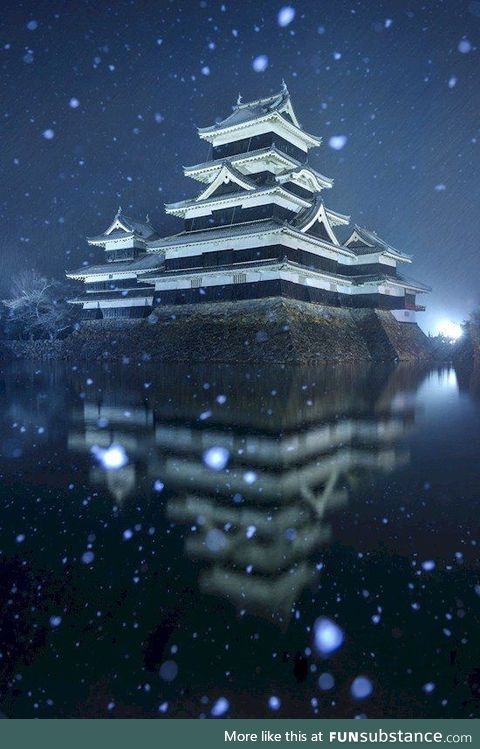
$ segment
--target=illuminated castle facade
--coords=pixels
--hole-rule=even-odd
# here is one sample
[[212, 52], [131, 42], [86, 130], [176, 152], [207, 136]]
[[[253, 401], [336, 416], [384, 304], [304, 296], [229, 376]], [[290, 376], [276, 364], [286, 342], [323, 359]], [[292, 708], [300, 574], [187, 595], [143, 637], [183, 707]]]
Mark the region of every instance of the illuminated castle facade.
[[351, 218], [327, 207], [322, 196], [334, 182], [309, 165], [309, 152], [320, 145], [322, 139], [305, 131], [296, 117], [286, 85], [278, 94], [247, 103], [237, 102], [229, 116], [213, 126], [198, 129], [200, 139], [210, 143], [209, 160], [184, 169], [185, 174], [201, 184], [200, 192], [193, 198], [166, 205], [166, 212], [183, 220], [183, 230], [174, 235], [161, 238], [148, 221], [132, 220], [119, 211], [105, 232], [88, 240], [90, 244], [104, 248], [106, 262], [67, 273], [69, 278], [84, 281], [84, 293], [72, 302], [82, 305], [85, 318], [144, 317], [156, 306], [241, 300], [284, 296], [304, 301], [335, 306], [392, 310], [399, 321], [415, 321], [415, 311], [425, 309], [417, 304], [416, 295], [428, 291], [428, 287], [404, 276], [399, 269], [411, 263], [411, 258], [388, 244], [373, 232], [355, 225], [343, 241], [335, 233], [349, 224]]

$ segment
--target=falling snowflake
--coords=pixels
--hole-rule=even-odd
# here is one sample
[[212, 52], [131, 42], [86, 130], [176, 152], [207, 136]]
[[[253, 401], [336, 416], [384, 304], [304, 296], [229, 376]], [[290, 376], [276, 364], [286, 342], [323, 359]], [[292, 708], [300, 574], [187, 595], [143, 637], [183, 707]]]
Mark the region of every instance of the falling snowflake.
[[373, 691], [373, 686], [371, 680], [364, 676], [358, 676], [353, 681], [350, 689], [352, 696], [356, 699], [364, 699], [368, 697]]
[[262, 54], [255, 57], [252, 63], [253, 70], [256, 72], [264, 72], [268, 66], [269, 60], [267, 55]]
[[123, 446], [117, 444], [113, 444], [106, 449], [101, 448], [97, 446], [92, 447], [91, 451], [97, 459], [106, 470], [117, 470], [128, 464], [128, 457]]
[[219, 446], [210, 448], [203, 453], [203, 461], [210, 469], [219, 471], [224, 469], [228, 462], [230, 456], [229, 452], [226, 448]]
[[205, 543], [208, 549], [214, 553], [218, 553], [227, 546], [227, 540], [224, 533], [220, 529], [214, 528], [209, 530], [207, 534], [206, 533]]
[[165, 681], [169, 682], [173, 681], [176, 677], [178, 673], [178, 667], [175, 661], [171, 660], [166, 660], [161, 666], [159, 672], [160, 678]]
[[271, 696], [268, 701], [268, 704], [270, 709], [275, 711], [279, 709], [281, 705], [281, 703], [280, 699], [276, 696]]
[[472, 50], [472, 46], [469, 40], [467, 39], [463, 39], [459, 42], [458, 47], [458, 51], [463, 54], [467, 54], [468, 53]]
[[230, 709], [230, 705], [228, 701], [225, 697], [220, 697], [214, 704], [211, 711], [211, 715], [214, 717], [220, 717], [226, 713]]
[[335, 150], [341, 150], [346, 144], [347, 140], [347, 136], [343, 135], [336, 135], [330, 137], [328, 143], [331, 148]]
[[335, 684], [335, 680], [331, 673], [325, 672], [320, 675], [318, 679], [318, 684], [319, 688], [323, 691], [327, 691], [333, 688]]
[[316, 648], [321, 655], [327, 656], [339, 649], [344, 641], [344, 634], [341, 628], [333, 621], [325, 617], [318, 618], [314, 625], [314, 640]]
[[288, 26], [295, 18], [295, 9], [291, 6], [284, 6], [279, 10], [277, 18], [279, 26], [284, 27]]

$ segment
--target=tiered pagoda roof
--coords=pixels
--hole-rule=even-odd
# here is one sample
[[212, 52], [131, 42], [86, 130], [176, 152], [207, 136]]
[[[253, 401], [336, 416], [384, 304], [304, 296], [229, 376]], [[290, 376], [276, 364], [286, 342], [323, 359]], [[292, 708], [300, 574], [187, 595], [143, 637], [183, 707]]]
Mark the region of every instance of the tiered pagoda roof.
[[140, 275], [161, 266], [163, 259], [163, 255], [158, 253], [144, 254], [136, 260], [121, 261], [113, 263], [111, 262], [83, 267], [68, 272], [68, 277], [80, 280], [93, 276], [108, 274], [121, 274], [127, 272], [135, 273]]
[[[411, 262], [411, 257], [397, 250], [373, 232], [355, 224], [345, 242], [337, 236], [336, 228], [348, 225], [351, 217], [328, 207], [323, 198], [324, 190], [332, 187], [333, 181], [310, 165], [309, 151], [321, 144], [321, 139], [304, 131], [294, 111], [285, 83], [278, 93], [245, 103], [239, 99], [230, 114], [213, 125], [198, 129], [199, 138], [211, 144], [209, 160], [184, 168], [184, 174], [202, 184], [197, 196], [164, 205], [166, 213], [184, 219], [183, 231], [161, 238], [147, 217], [145, 221], [129, 218], [119, 209], [109, 227], [101, 234], [88, 239], [90, 244], [103, 247], [109, 262], [79, 269], [67, 275], [85, 281], [91, 309], [98, 309], [101, 299], [106, 310], [110, 304], [112, 317], [117, 298], [136, 297], [135, 290], [147, 284], [151, 287], [144, 305], [230, 300], [284, 295], [307, 301], [342, 306], [376, 307], [416, 311], [415, 294], [427, 290], [425, 286], [399, 274], [397, 265]], [[141, 288], [139, 298], [146, 292]]]
[[294, 112], [287, 86], [283, 83], [281, 91], [271, 96], [244, 103], [239, 98], [230, 115], [211, 126], [198, 128], [199, 138], [212, 142], [220, 135], [239, 129], [247, 129], [252, 124], [257, 125], [267, 122], [274, 123], [282, 129], [298, 137], [307, 144], [309, 148], [320, 145], [322, 139], [303, 130]]
[[[238, 168], [242, 167], [246, 170], [256, 161], [268, 158], [277, 163], [283, 172], [288, 172], [289, 168], [292, 172], [307, 166], [306, 162], [301, 163], [291, 155], [286, 153], [276, 146], [274, 141], [270, 146], [251, 150], [229, 156], [228, 159], [222, 157], [217, 159], [213, 158], [207, 161], [193, 165], [183, 167], [184, 173], [187, 176], [202, 182], [209, 182], [212, 178], [212, 173], [216, 174], [219, 167], [226, 162], [236, 166]], [[329, 188], [333, 186], [334, 180], [322, 174], [308, 164], [308, 172], [312, 175], [316, 176], [319, 181], [324, 187]]]

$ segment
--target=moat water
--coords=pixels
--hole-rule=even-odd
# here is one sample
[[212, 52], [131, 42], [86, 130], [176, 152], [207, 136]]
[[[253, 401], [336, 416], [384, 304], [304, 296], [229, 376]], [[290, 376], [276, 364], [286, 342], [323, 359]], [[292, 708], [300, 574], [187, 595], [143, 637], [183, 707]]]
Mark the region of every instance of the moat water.
[[480, 374], [447, 369], [372, 366], [300, 368], [177, 368], [170, 366], [36, 363], [3, 364], [0, 378], [1, 420], [0, 461], [0, 711], [7, 717], [435, 717], [478, 717], [480, 704], [480, 481]]

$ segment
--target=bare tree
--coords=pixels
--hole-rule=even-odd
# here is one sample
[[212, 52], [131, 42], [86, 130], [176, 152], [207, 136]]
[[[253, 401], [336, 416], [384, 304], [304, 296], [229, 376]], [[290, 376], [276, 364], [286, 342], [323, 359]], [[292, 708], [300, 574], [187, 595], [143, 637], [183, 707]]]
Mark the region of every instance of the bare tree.
[[35, 270], [28, 270], [20, 273], [15, 277], [12, 283], [10, 298], [2, 300], [3, 304], [8, 310], [8, 326], [15, 336], [31, 339], [36, 338], [46, 338], [53, 340], [66, 330], [73, 319], [73, 311], [62, 294], [62, 285], [57, 281], [49, 279]]

